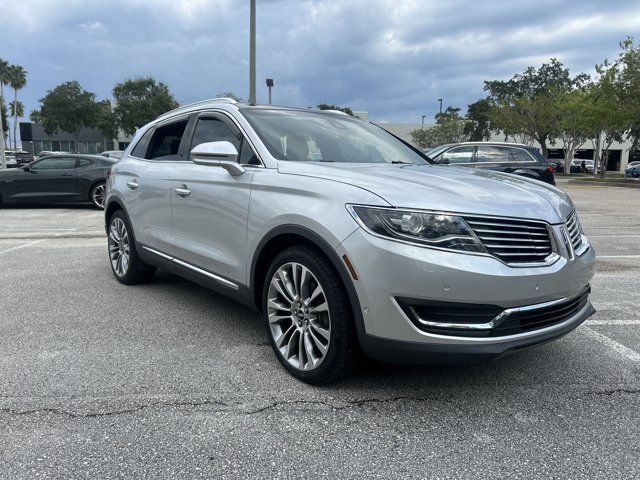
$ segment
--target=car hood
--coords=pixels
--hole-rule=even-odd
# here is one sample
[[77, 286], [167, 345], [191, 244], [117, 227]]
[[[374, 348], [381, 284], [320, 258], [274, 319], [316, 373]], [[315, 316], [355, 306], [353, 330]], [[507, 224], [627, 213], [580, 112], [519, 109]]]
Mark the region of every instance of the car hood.
[[418, 165], [332, 163], [280, 161], [278, 167], [280, 173], [315, 177], [350, 184], [372, 192], [394, 207], [425, 209], [471, 214], [493, 215], [544, 220], [550, 223], [561, 223], [573, 211], [573, 204], [566, 194], [559, 189], [538, 181], [505, 173], [462, 167], [424, 164]]

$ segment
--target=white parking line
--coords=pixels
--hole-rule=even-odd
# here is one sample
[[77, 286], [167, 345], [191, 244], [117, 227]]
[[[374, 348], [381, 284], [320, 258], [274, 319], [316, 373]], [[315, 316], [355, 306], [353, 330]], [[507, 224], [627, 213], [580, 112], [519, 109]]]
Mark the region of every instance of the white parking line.
[[51, 236], [51, 237], [39, 239], [34, 241], [19, 245], [0, 251], [0, 255], [2, 255], [13, 251], [32, 246], [38, 244], [47, 240], [58, 238], [62, 236], [69, 231], [75, 231], [79, 228], [75, 228], [73, 229], [64, 229], [67, 231]]
[[637, 352], [594, 330], [584, 325], [580, 330], [587, 335], [603, 344], [630, 361], [636, 362], [640, 362], [640, 354]]
[[611, 319], [612, 320], [602, 319], [590, 319], [585, 322], [586, 325], [600, 325], [621, 326], [625, 326], [640, 325], [640, 319], [617, 320]]
[[43, 242], [46, 239], [41, 239], [28, 243], [19, 245], [0, 251], [0, 255], [11, 252], [12, 251], [24, 248]]
[[598, 255], [597, 254], [596, 259], [603, 259], [622, 258], [640, 258], [640, 255]]

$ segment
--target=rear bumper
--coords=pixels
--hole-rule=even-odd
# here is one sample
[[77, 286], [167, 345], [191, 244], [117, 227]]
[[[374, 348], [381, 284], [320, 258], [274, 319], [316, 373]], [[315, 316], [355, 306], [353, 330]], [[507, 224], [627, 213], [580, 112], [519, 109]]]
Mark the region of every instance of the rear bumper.
[[370, 357], [383, 362], [405, 364], [463, 364], [490, 361], [527, 347], [546, 343], [561, 337], [575, 329], [596, 311], [588, 301], [584, 308], [573, 317], [565, 322], [550, 328], [536, 331], [534, 335], [508, 339], [503, 341], [490, 343], [478, 343], [471, 345], [441, 344], [428, 344], [415, 342], [391, 340], [370, 335], [364, 333], [359, 335], [360, 344], [364, 352]]

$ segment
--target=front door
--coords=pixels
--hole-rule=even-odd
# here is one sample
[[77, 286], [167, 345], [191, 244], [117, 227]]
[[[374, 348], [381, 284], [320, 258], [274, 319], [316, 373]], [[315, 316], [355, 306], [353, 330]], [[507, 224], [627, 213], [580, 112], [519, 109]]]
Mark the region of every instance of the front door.
[[[250, 167], [242, 174], [235, 176], [230, 175], [224, 168], [193, 164], [189, 153], [195, 146], [206, 142], [229, 141], [241, 152], [242, 148], [251, 149], [236, 126], [223, 114], [205, 113], [199, 115], [194, 126], [192, 140], [174, 174], [172, 202], [174, 253], [176, 259], [222, 277], [236, 284], [246, 284], [246, 248], [247, 220], [253, 172]], [[245, 155], [239, 155], [239, 162]]]
[[77, 176], [75, 170], [76, 159], [72, 157], [54, 156], [56, 157], [46, 157], [29, 165], [29, 170], [20, 170], [20, 174], [15, 177], [17, 195], [13, 198], [25, 202], [40, 202], [44, 201], [61, 202], [72, 200], [79, 195]]

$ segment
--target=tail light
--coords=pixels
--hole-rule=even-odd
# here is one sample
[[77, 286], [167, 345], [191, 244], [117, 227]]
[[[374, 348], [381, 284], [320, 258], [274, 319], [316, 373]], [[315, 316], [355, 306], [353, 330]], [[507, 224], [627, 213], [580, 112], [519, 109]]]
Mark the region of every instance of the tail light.
[[554, 168], [552, 166], [548, 165], [547, 167], [547, 171], [551, 173], [555, 172], [554, 171]]
[[109, 169], [106, 174], [106, 178], [107, 180], [111, 178], [111, 169]]

